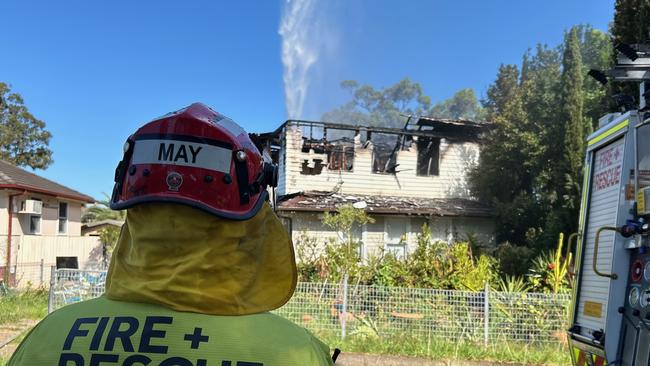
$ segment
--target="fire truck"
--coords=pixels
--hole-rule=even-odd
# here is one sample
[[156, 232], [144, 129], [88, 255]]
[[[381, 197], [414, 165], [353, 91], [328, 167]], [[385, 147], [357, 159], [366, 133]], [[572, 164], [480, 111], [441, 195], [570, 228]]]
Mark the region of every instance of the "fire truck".
[[630, 82], [639, 84], [638, 105], [634, 97], [619, 95], [615, 98], [621, 108], [621, 112], [606, 115], [600, 119], [598, 130], [588, 137], [579, 223], [577, 238], [575, 281], [568, 334], [569, 345], [574, 366], [600, 365], [650, 366], [650, 104], [650, 44], [625, 45], [618, 43], [616, 65], [606, 72], [591, 70], [590, 75], [602, 82]]

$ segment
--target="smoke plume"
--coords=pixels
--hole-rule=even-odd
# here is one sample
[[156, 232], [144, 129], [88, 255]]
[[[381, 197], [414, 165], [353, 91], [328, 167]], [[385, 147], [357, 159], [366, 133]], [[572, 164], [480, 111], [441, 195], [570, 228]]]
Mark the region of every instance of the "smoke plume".
[[284, 71], [283, 75], [286, 110], [289, 118], [301, 118], [310, 82], [310, 70], [319, 58], [320, 34], [319, 23], [315, 17], [316, 0], [287, 0], [284, 6], [278, 32], [282, 39], [282, 59]]

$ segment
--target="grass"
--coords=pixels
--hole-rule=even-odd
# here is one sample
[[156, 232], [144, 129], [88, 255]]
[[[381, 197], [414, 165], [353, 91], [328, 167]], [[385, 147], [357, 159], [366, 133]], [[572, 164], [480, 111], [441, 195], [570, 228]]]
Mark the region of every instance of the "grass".
[[499, 342], [486, 346], [469, 342], [453, 342], [441, 339], [431, 339], [425, 340], [403, 334], [379, 337], [374, 337], [358, 334], [350, 335], [341, 341], [339, 333], [329, 332], [316, 334], [320, 339], [332, 348], [338, 348], [345, 352], [410, 356], [421, 357], [436, 360], [455, 360], [488, 361], [508, 363], [517, 363], [533, 365], [567, 365], [571, 363], [568, 347], [558, 344], [523, 344], [508, 342]]
[[[47, 314], [48, 294], [46, 290], [42, 289], [37, 289], [30, 288], [20, 291], [4, 291], [0, 292], [0, 326], [3, 326], [20, 322], [21, 320], [32, 319], [42, 319]], [[9, 360], [9, 356], [4, 356], [0, 355], [0, 366], [5, 365]], [[23, 332], [12, 344], [18, 344], [25, 336], [27, 332]]]
[[47, 313], [48, 294], [46, 290], [40, 289], [28, 289], [21, 291], [12, 291], [0, 296], [0, 325], [15, 323], [25, 319], [42, 319]]

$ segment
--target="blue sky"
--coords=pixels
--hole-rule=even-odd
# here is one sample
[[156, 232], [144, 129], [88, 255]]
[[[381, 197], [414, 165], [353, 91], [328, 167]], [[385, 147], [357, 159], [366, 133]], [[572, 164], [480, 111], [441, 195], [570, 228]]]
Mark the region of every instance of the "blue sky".
[[[281, 51], [282, 41], [278, 31], [285, 2], [280, 0], [232, 1], [228, 2], [206, 1], [56, 1], [4, 0], [0, 16], [3, 32], [0, 78], [23, 96], [31, 112], [44, 121], [54, 137], [51, 142], [55, 163], [48, 169], [37, 173], [98, 198], [112, 189], [113, 170], [120, 158], [123, 140], [139, 126], [152, 118], [199, 100], [231, 117], [250, 132], [273, 130], [286, 119]], [[313, 119], [344, 101], [346, 96], [339, 88], [340, 80], [353, 79], [379, 87], [390, 85], [406, 76], [421, 83], [434, 102], [448, 98], [458, 89], [471, 87], [482, 97], [501, 63], [519, 63], [524, 51], [538, 43], [559, 44], [565, 30], [574, 24], [587, 23], [606, 31], [613, 15], [613, 0], [555, 0], [533, 1], [509, 0], [427, 0], [331, 0], [315, 3], [311, 21], [322, 25], [308, 42], [320, 55], [311, 68], [302, 117]]]

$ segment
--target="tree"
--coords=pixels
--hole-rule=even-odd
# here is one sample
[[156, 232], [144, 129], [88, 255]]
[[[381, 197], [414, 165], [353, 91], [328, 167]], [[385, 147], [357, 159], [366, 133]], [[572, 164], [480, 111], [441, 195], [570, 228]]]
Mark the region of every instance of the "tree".
[[502, 65], [499, 68], [495, 82], [488, 88], [487, 95], [487, 99], [483, 101], [484, 106], [486, 110], [488, 120], [492, 121], [496, 115], [503, 113], [510, 100], [513, 98], [518, 89], [519, 77], [519, 68], [515, 65]]
[[322, 222], [323, 224], [336, 232], [338, 236], [338, 241], [327, 247], [327, 254], [334, 266], [339, 268], [334, 268], [340, 275], [349, 274], [355, 279], [360, 273], [349, 273], [358, 268], [357, 263], [361, 260], [359, 248], [361, 238], [355, 237], [354, 233], [355, 229], [359, 228], [368, 223], [373, 223], [374, 219], [366, 214], [363, 209], [358, 209], [349, 204], [345, 204], [337, 208], [338, 212], [333, 214], [327, 212], [323, 215]]
[[611, 31], [615, 41], [630, 44], [645, 42], [649, 37], [650, 17], [650, 2], [647, 0], [616, 0], [614, 19]]
[[[647, 0], [616, 0], [615, 7], [614, 20], [611, 26], [613, 44], [609, 46], [612, 51], [610, 61], [610, 63], [614, 63], [617, 53], [612, 46], [618, 43], [632, 44], [645, 42], [649, 39], [650, 15], [650, 2]], [[637, 83], [607, 83], [607, 97], [611, 97], [618, 94], [623, 94], [631, 96], [638, 100], [639, 92]], [[614, 112], [620, 112], [620, 107], [610, 109]]]
[[[587, 26], [575, 26], [567, 33], [564, 44], [557, 47], [540, 45], [524, 54], [521, 69], [514, 65], [502, 65], [493, 84], [488, 88], [487, 97], [483, 102], [489, 120], [494, 122], [494, 127], [485, 137], [479, 164], [470, 174], [470, 182], [475, 196], [495, 206], [497, 241], [514, 247], [513, 252], [518, 252], [517, 245], [533, 248], [535, 253], [551, 248], [560, 232], [572, 232], [576, 230], [586, 136], [590, 133], [592, 125], [606, 108], [603, 104], [604, 89], [584, 79], [588, 67], [602, 68], [607, 61], [609, 46], [606, 35]], [[582, 63], [583, 55], [589, 64]]]
[[485, 137], [479, 163], [470, 173], [470, 180], [473, 193], [481, 200], [492, 204], [496, 211], [496, 234], [498, 242], [509, 241], [521, 245], [534, 243], [532, 235], [541, 230], [540, 224], [543, 220], [543, 198], [535, 194], [538, 189], [540, 160], [544, 151], [541, 142], [541, 136], [530, 130], [531, 122], [525, 109], [524, 89], [520, 81], [519, 68], [514, 65], [501, 65], [496, 81], [489, 87], [485, 104], [488, 113], [495, 126]]
[[412, 82], [409, 78], [405, 78], [392, 86], [380, 89], [376, 89], [368, 84], [360, 85], [357, 81], [347, 80], [342, 82], [341, 86], [352, 94], [352, 100], [337, 108], [323, 114], [322, 119], [326, 121], [345, 123], [363, 124], [371, 126], [398, 127], [402, 128], [405, 120], [402, 114], [422, 115], [427, 113], [430, 108], [431, 102], [430, 98], [424, 94], [422, 87], [419, 83]]
[[[564, 153], [564, 165], [559, 167], [561, 175], [564, 175], [564, 186], [563, 192], [564, 202], [563, 206], [569, 210], [568, 218], [577, 217], [582, 178], [582, 170], [585, 151], [585, 130], [582, 88], [583, 86], [583, 67], [577, 29], [573, 27], [566, 37], [563, 59], [562, 82], [562, 112], [562, 121], [564, 122], [565, 136], [563, 147]], [[569, 232], [577, 231], [577, 222], [571, 225]]]
[[119, 238], [120, 233], [120, 229], [116, 227], [107, 227], [99, 230], [99, 236], [103, 251], [103, 262], [104, 267], [107, 267], [111, 256]]
[[51, 136], [50, 132], [45, 129], [45, 123], [32, 115], [24, 104], [23, 98], [17, 93], [11, 91], [10, 86], [0, 81], [0, 159], [4, 160], [19, 166], [26, 166], [36, 169], [46, 169], [52, 162], [52, 152], [48, 147]]
[[[612, 50], [610, 36], [604, 32], [594, 29], [588, 25], [580, 25], [573, 28], [577, 31], [580, 44], [581, 56], [584, 70], [583, 75], [586, 75], [590, 69], [604, 70], [610, 67], [612, 59]], [[608, 104], [607, 89], [603, 88], [601, 84], [591, 77], [583, 77], [583, 95], [585, 128], [584, 132], [587, 137], [597, 127], [598, 119], [609, 111]]]
[[483, 109], [479, 103], [473, 89], [467, 88], [457, 92], [450, 98], [444, 101], [435, 104], [427, 114], [433, 117], [456, 119], [481, 120], [485, 119], [485, 114]]
[[110, 197], [105, 193], [103, 193], [105, 200], [98, 200], [96, 204], [90, 206], [85, 208], [82, 215], [81, 219], [82, 223], [86, 223], [107, 220], [113, 220], [124, 221], [126, 217], [126, 210], [114, 210], [110, 209]]

